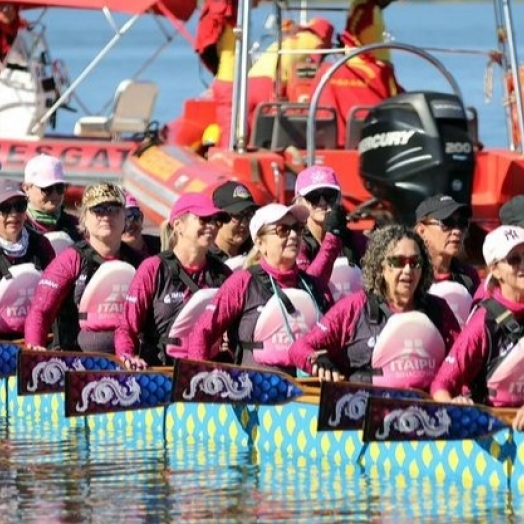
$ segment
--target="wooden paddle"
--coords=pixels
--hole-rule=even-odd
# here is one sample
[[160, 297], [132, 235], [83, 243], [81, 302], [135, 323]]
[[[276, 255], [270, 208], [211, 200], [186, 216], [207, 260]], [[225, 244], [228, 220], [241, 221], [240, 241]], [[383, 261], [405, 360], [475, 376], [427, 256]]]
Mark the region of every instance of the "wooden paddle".
[[385, 398], [429, 398], [428, 394], [420, 390], [408, 389], [401, 389], [378, 386], [366, 383], [336, 382], [323, 382], [321, 389], [317, 431], [351, 430], [362, 429], [366, 412], [366, 407], [370, 396]]
[[18, 395], [28, 395], [64, 392], [66, 370], [110, 370], [125, 369], [122, 361], [113, 354], [58, 351], [49, 350], [45, 351], [24, 350], [18, 352], [17, 378]]
[[[283, 404], [293, 400], [302, 400], [319, 402], [319, 381], [315, 378], [296, 379], [276, 369], [266, 369], [243, 367], [218, 363], [177, 359], [173, 369], [166, 368], [159, 371], [100, 371], [80, 372], [74, 371], [66, 373], [65, 395], [66, 401], [66, 415], [71, 416], [113, 412], [165, 406], [173, 402], [185, 402], [272, 405]], [[365, 390], [372, 394], [405, 394], [421, 395], [422, 393], [375, 387], [367, 384], [345, 385], [351, 389]], [[333, 389], [341, 387], [323, 384], [324, 395]], [[363, 426], [360, 420], [359, 427]]]
[[219, 363], [181, 359], [176, 359], [174, 368], [166, 368], [159, 371], [72, 371], [66, 373], [65, 390], [66, 416], [87, 415], [165, 406], [173, 402], [185, 402], [272, 405], [282, 404], [306, 395], [313, 395], [318, 399], [319, 389], [307, 384], [319, 384], [318, 379], [296, 379], [278, 370], [244, 367]]
[[369, 397], [365, 418], [363, 440], [367, 442], [372, 441], [417, 441], [453, 440], [476, 439], [486, 437], [510, 426], [517, 410], [510, 408], [490, 408], [479, 405], [464, 405], [436, 402], [432, 400], [410, 399], [401, 399]]

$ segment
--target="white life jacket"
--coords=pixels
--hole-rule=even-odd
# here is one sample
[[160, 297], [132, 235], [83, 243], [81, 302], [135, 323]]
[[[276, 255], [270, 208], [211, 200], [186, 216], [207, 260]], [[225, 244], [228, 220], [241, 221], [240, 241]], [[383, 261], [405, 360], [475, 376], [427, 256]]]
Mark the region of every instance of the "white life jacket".
[[288, 313], [283, 305], [277, 295], [273, 295], [263, 308], [257, 320], [252, 341], [262, 343], [262, 348], [253, 349], [253, 358], [260, 364], [271, 366], [293, 366], [288, 351], [294, 341], [308, 333], [318, 320], [319, 314], [311, 296], [305, 290], [290, 288], [281, 290], [288, 297], [295, 309], [294, 313]]
[[[217, 288], [201, 289], [195, 292], [180, 311], [173, 323], [170, 329], [168, 339], [166, 345], [166, 354], [174, 358], [187, 358], [190, 344], [189, 337], [190, 333], [199, 317], [203, 314], [206, 308], [212, 301], [218, 290]], [[211, 351], [212, 356], [217, 353], [219, 348], [218, 347]]]
[[246, 257], [245, 255], [236, 255], [238, 256], [232, 257], [224, 261], [225, 265], [226, 265], [234, 272], [243, 268]]
[[71, 238], [66, 232], [62, 231], [54, 231], [45, 233], [44, 235], [50, 242], [55, 252], [55, 255], [58, 255], [68, 247], [74, 244], [74, 242]]
[[134, 267], [129, 263], [117, 260], [111, 260], [100, 265], [89, 281], [80, 300], [79, 309], [79, 321], [81, 330], [96, 331], [111, 330], [115, 329], [120, 321], [120, 316], [124, 309], [125, 298], [130, 284], [135, 272]]
[[13, 278], [2, 278], [0, 281], [0, 333], [4, 334], [19, 333], [24, 333], [25, 321], [39, 281], [43, 272], [36, 269], [34, 263], [26, 263], [22, 264], [9, 266], [9, 272]]
[[494, 406], [515, 407], [521, 407], [524, 403], [524, 340], [522, 337], [514, 347], [510, 348], [508, 353], [501, 362], [487, 379], [488, 397]]
[[444, 299], [454, 313], [461, 328], [466, 324], [471, 308], [473, 299], [467, 289], [460, 283], [452, 281], [441, 281], [432, 284], [428, 292]]
[[400, 388], [407, 387], [427, 389], [430, 385], [437, 371], [445, 357], [446, 349], [442, 335], [428, 317], [423, 313], [416, 311], [393, 314], [388, 320], [376, 341], [372, 356], [372, 369], [381, 370], [380, 374], [373, 376], [373, 384]]
[[361, 269], [355, 265], [350, 265], [346, 257], [340, 257], [335, 260], [329, 284], [335, 303], [341, 298], [361, 290], [363, 286]]

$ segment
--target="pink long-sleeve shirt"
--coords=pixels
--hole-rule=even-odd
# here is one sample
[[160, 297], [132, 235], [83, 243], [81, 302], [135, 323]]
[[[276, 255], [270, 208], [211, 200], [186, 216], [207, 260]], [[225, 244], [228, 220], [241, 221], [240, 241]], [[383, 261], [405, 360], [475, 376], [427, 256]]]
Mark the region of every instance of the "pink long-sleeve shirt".
[[[26, 343], [35, 346], [45, 346], [47, 342], [47, 336], [66, 298], [73, 288], [81, 270], [81, 257], [79, 252], [70, 246], [51, 262], [44, 272], [37, 286], [32, 304], [25, 325], [25, 337]], [[114, 260], [116, 257], [104, 259], [106, 260]]]
[[304, 271], [319, 278], [325, 282], [329, 282], [335, 261], [339, 255], [342, 248], [342, 243], [340, 238], [328, 232], [323, 239], [318, 252], [312, 259], [305, 241], [302, 240], [299, 253], [297, 257], [297, 266]]
[[[486, 325], [486, 308], [480, 307], [475, 312], [465, 326], [437, 373], [430, 389], [431, 394], [442, 390], [446, 391], [452, 396], [460, 395], [465, 389], [470, 388], [486, 364], [489, 356], [489, 340]], [[520, 322], [524, 321], [524, 304], [515, 303], [503, 298], [498, 289], [493, 292], [493, 297], [505, 307], [512, 312], [516, 319]]]
[[[335, 364], [344, 369], [347, 359], [345, 347], [356, 337], [356, 328], [361, 313], [367, 302], [367, 296], [365, 291], [360, 291], [342, 299], [333, 307], [327, 313], [307, 335], [293, 343], [290, 349], [291, 358], [294, 365], [308, 373], [312, 371], [311, 357], [316, 351], [326, 349], [329, 357]], [[430, 298], [438, 303], [441, 314], [441, 332], [447, 351], [451, 348], [460, 331], [457, 321], [452, 311], [442, 298], [436, 297]]]
[[[209, 350], [220, 338], [235, 320], [242, 316], [248, 286], [252, 278], [252, 273], [246, 269], [234, 273], [220, 288], [211, 305], [201, 317], [196, 324], [192, 334], [189, 358], [200, 360], [205, 360], [212, 357]], [[287, 272], [279, 272], [262, 261], [260, 266], [269, 273], [282, 289], [297, 287], [298, 268]], [[325, 280], [317, 278], [318, 285], [327, 301], [332, 304], [332, 296]], [[315, 277], [308, 269], [307, 274]]]

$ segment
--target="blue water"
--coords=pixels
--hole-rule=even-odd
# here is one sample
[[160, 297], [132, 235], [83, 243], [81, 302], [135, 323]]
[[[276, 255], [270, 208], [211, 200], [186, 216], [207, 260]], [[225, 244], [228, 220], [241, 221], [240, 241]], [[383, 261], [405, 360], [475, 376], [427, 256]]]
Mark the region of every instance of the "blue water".
[[[396, 42], [418, 45], [427, 48], [453, 48], [457, 53], [435, 53], [456, 78], [461, 88], [466, 104], [476, 106], [479, 112], [481, 140], [491, 146], [506, 146], [507, 140], [502, 95], [502, 76], [499, 66], [494, 66], [493, 99], [489, 104], [485, 101], [484, 82], [489, 50], [496, 50], [496, 35], [493, 5], [489, 2], [468, 2], [420, 2], [406, 1], [393, 3], [385, 12], [389, 32]], [[91, 74], [78, 90], [79, 97], [91, 113], [106, 113], [119, 80], [133, 76], [145, 60], [163, 42], [162, 35], [153, 19], [143, 19], [132, 29]], [[196, 56], [185, 39], [178, 35], [158, 58], [141, 74], [141, 78], [158, 82], [160, 91], [154, 116], [163, 124], [180, 115], [183, 99], [201, 94], [211, 82], [211, 76], [199, 66]], [[99, 13], [84, 13], [80, 16], [72, 11], [57, 10], [47, 14], [45, 18], [53, 58], [61, 58], [67, 63], [72, 78], [79, 74], [97, 49], [101, 49], [112, 34], [103, 16]], [[396, 52], [393, 57], [399, 80], [408, 89], [450, 90], [443, 78], [431, 67], [421, 60], [405, 53]], [[253, 34], [258, 39], [263, 32], [263, 24], [271, 9], [270, 4], [264, 4], [256, 13], [253, 25]], [[59, 117], [59, 131], [70, 131], [77, 116], [62, 111]], [[524, 26], [524, 4], [512, 2], [516, 31]], [[325, 14], [340, 32], [344, 24], [344, 12]], [[517, 44], [522, 63], [524, 61], [524, 34], [517, 34]], [[191, 33], [195, 32], [196, 16], [186, 25]], [[483, 52], [479, 55], [459, 53], [459, 50]], [[298, 20], [299, 14], [295, 12], [289, 15]], [[116, 16], [117, 21], [122, 22], [126, 17]], [[164, 20], [164, 26], [172, 31], [168, 22]], [[322, 13], [310, 13], [312, 18]], [[341, 6], [346, 4], [329, 4]]]

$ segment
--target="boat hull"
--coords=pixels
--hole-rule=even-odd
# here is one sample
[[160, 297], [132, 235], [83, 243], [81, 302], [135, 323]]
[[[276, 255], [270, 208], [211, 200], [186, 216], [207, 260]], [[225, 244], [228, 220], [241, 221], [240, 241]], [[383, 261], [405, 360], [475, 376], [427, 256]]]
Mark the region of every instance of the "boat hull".
[[63, 163], [67, 182], [74, 186], [83, 186], [104, 181], [116, 183], [122, 183], [123, 176], [122, 171], [125, 160], [137, 146], [137, 142], [129, 141], [111, 141], [84, 139], [75, 139], [71, 137], [62, 137], [56, 136], [37, 140], [23, 139], [10, 139], [0, 138], [0, 162], [2, 166], [2, 174], [22, 181], [24, 174], [24, 167], [31, 158], [42, 153], [58, 157]]
[[280, 406], [234, 406], [222, 404], [176, 403], [168, 407], [86, 417], [65, 418], [63, 394], [18, 396], [16, 377], [1, 379], [0, 398], [0, 416], [7, 417], [10, 434], [24, 433], [43, 438], [50, 429], [61, 432], [73, 429], [88, 430], [91, 442], [110, 442], [122, 435], [127, 445], [134, 447], [141, 443], [161, 440], [172, 444], [192, 442], [208, 446], [226, 446], [232, 450], [254, 451], [266, 460], [291, 460], [318, 463], [326, 460], [332, 466], [354, 469], [373, 477], [395, 476], [413, 480], [430, 479], [440, 482], [451, 482], [466, 487], [481, 485], [495, 489], [508, 487], [524, 488], [524, 434], [504, 430], [494, 436], [481, 440], [387, 443], [363, 443], [359, 431], [316, 433], [318, 403], [294, 402]]

